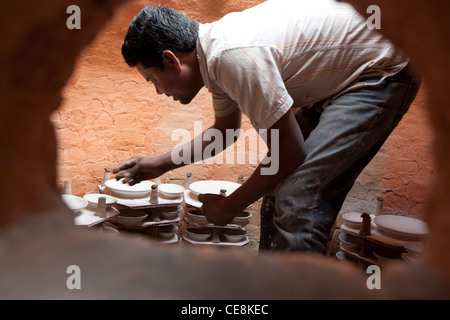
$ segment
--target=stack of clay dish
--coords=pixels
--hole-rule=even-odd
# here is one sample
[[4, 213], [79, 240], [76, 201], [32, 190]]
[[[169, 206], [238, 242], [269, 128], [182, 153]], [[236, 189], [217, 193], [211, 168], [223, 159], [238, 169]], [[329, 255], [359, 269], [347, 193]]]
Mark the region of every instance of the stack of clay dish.
[[[183, 236], [183, 239], [191, 243], [198, 244], [205, 244], [222, 246], [242, 246], [248, 243], [247, 233], [243, 227], [248, 223], [252, 213], [245, 211], [238, 215], [228, 224], [224, 226], [218, 226], [210, 223], [202, 213], [200, 209], [203, 204], [198, 200], [198, 196], [202, 194], [215, 194], [224, 196], [228, 196], [238, 189], [242, 185], [239, 183], [217, 180], [203, 180], [195, 182], [189, 184], [184, 192], [184, 199], [188, 209], [184, 216], [184, 221], [189, 226], [184, 229], [199, 228], [209, 228], [212, 232], [212, 236], [204, 241], [194, 241], [186, 231]], [[228, 230], [234, 230], [228, 232], [228, 237], [225, 236]], [[239, 232], [240, 235], [234, 234]]]
[[[232, 221], [232, 223], [222, 226], [218, 226], [210, 223], [202, 213], [200, 209], [191, 209], [186, 212], [184, 221], [191, 227], [185, 227], [185, 234], [183, 235], [183, 239], [192, 244], [201, 244], [223, 246], [242, 246], [248, 243], [247, 231], [243, 229], [243, 225], [247, 224], [251, 214], [247, 212], [244, 212], [238, 217], [237, 221]], [[203, 235], [203, 240], [201, 236], [195, 234], [197, 228], [203, 234], [211, 234], [207, 237]]]
[[[191, 224], [197, 226], [218, 227], [213, 224], [209, 222], [203, 214], [202, 214], [200, 209], [189, 209], [186, 213], [186, 221]], [[233, 228], [241, 228], [247, 224], [248, 224], [250, 218], [251, 218], [252, 214], [246, 211], [239, 214], [227, 225], [224, 227]]]
[[176, 222], [158, 221], [153, 220], [151, 213], [147, 210], [125, 209], [120, 210], [120, 214], [112, 218], [104, 223], [105, 226], [116, 229], [120, 233], [128, 235], [138, 235], [143, 238], [156, 244], [164, 244], [177, 243], [179, 238], [177, 233], [178, 229]]
[[126, 183], [123, 183], [123, 179], [118, 180], [114, 179], [107, 179], [104, 183], [104, 187], [98, 186], [101, 193], [110, 193], [117, 198], [117, 203], [113, 206], [122, 212], [132, 212], [143, 217], [142, 213], [145, 213], [146, 217], [135, 223], [125, 223], [120, 217], [112, 219], [106, 222], [110, 227], [114, 227], [121, 231], [139, 233], [156, 242], [161, 243], [173, 243], [178, 242], [177, 226], [176, 225], [180, 220], [180, 216], [182, 213], [182, 205], [184, 188], [174, 184], [157, 184], [151, 181], [142, 181], [132, 186]]
[[359, 213], [347, 213], [342, 215], [344, 222], [341, 226], [342, 232], [358, 237], [361, 241], [361, 247], [355, 252], [356, 248], [344, 242], [341, 235], [341, 250], [346, 254], [356, 259], [364, 265], [375, 264], [381, 267], [392, 262], [405, 260], [409, 262], [417, 260], [417, 254], [412, 254], [407, 250], [408, 244], [416, 243], [417, 248], [421, 246], [425, 240], [428, 233], [428, 227], [426, 223], [420, 220], [408, 217], [397, 215], [370, 215], [369, 225], [363, 223], [363, 219]]
[[63, 200], [68, 206], [75, 213], [74, 218], [74, 224], [78, 226], [87, 227], [91, 227], [100, 224], [119, 213], [119, 211], [113, 207], [105, 195], [105, 203], [101, 208], [97, 208], [98, 198], [100, 198], [95, 196], [96, 200], [92, 199], [95, 197], [79, 197], [72, 195], [62, 195]]
[[359, 251], [361, 243], [361, 239], [359, 237], [346, 233], [342, 233], [339, 235], [340, 245], [341, 249], [348, 250], [348, 251], [357, 253]]

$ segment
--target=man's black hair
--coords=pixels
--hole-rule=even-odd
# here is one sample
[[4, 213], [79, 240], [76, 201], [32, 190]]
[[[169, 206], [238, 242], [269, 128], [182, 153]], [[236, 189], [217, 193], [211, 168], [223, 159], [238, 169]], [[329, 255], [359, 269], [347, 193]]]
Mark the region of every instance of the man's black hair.
[[122, 54], [126, 62], [129, 66], [133, 67], [140, 62], [145, 68], [157, 66], [163, 69], [162, 56], [162, 52], [168, 50], [175, 52], [190, 52], [195, 49], [198, 33], [199, 23], [176, 10], [171, 8], [160, 6], [149, 6], [142, 9], [140, 13], [134, 17], [130, 24], [129, 28], [122, 47]]

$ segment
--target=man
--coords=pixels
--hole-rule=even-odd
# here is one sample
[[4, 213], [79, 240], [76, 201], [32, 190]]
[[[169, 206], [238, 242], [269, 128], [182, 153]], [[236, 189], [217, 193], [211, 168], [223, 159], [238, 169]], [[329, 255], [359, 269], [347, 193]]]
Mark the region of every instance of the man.
[[294, 250], [320, 254], [325, 254], [330, 231], [345, 198], [360, 173], [374, 156], [408, 109], [420, 87], [420, 81], [411, 75], [407, 59], [375, 31], [368, 28], [365, 20], [349, 5], [329, 0], [270, 0], [240, 13], [230, 13], [215, 23], [199, 24], [174, 9], [147, 6], [131, 22], [122, 50], [126, 62], [137, 69], [147, 81], [153, 83], [158, 94], [164, 94], [184, 104], [189, 103], [204, 85], [212, 94], [216, 123], [181, 149], [156, 157], [135, 157], [120, 164], [113, 171], [130, 184], [157, 177], [184, 164], [174, 163], [171, 155], [189, 151], [193, 162], [205, 155], [194, 153], [203, 150], [212, 142], [203, 137], [209, 129], [219, 130], [225, 138], [227, 129], [239, 129], [242, 113], [247, 115], [255, 129], [267, 129], [268, 155], [277, 151], [278, 170], [269, 174], [263, 174], [269, 165], [262, 161], [246, 182], [227, 198], [216, 195], [203, 195], [198, 198], [203, 203], [202, 210], [208, 220], [219, 225], [225, 224], [250, 204], [264, 195], [261, 211], [261, 232], [260, 249], [275, 250]]

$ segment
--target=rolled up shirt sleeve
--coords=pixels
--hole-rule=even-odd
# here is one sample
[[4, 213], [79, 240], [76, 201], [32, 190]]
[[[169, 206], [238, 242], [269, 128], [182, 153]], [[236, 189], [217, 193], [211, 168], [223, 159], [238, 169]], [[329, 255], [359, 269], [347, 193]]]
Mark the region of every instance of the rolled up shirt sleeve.
[[213, 106], [217, 116], [224, 116], [231, 113], [239, 107], [244, 114], [248, 116], [253, 126], [257, 129], [268, 129], [276, 122], [291, 108], [293, 101], [286, 88], [281, 75], [281, 66], [277, 49], [265, 46], [258, 46], [254, 47], [244, 47], [225, 50], [214, 60], [210, 72], [211, 80], [215, 84], [213, 92]]

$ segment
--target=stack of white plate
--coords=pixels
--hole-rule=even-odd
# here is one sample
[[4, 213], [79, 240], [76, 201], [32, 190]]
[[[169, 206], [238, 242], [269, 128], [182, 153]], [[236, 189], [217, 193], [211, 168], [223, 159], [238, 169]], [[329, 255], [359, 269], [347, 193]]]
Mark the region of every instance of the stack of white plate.
[[396, 215], [382, 215], [375, 217], [374, 222], [377, 226], [378, 230], [382, 233], [392, 238], [404, 241], [422, 241], [427, 236], [429, 232], [427, 224], [424, 221], [414, 218]]

